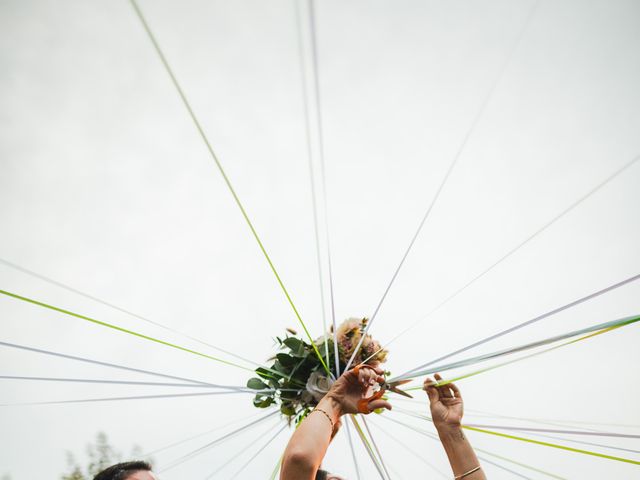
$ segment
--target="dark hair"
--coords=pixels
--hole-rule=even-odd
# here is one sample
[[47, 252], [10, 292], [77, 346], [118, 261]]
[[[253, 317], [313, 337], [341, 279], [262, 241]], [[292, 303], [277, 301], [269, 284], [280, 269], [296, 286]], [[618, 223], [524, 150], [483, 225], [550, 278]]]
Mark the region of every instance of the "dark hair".
[[142, 461], [132, 461], [120, 463], [109, 467], [95, 475], [93, 480], [126, 480], [131, 475], [139, 471], [151, 471], [152, 467], [149, 463]]
[[316, 474], [315, 480], [326, 480], [328, 477], [328, 472], [324, 470], [318, 470]]

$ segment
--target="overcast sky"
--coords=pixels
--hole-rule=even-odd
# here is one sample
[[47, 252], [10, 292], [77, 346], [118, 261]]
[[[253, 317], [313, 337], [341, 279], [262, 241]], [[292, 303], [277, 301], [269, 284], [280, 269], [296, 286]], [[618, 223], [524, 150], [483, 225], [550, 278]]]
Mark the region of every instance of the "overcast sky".
[[[384, 343], [414, 323], [640, 153], [640, 3], [634, 0], [546, 1], [519, 0], [393, 1], [317, 0], [318, 60], [325, 149], [328, 214], [337, 318], [371, 315], [447, 170], [480, 111], [464, 149], [370, 332]], [[132, 10], [126, 0], [0, 0], [0, 257], [143, 316], [262, 363], [275, 351], [272, 338], [298, 323]], [[294, 1], [140, 0], [140, 5], [313, 336], [323, 333], [303, 104], [302, 73], [309, 74], [308, 28], [303, 24], [302, 69]], [[396, 374], [640, 272], [640, 165], [638, 161], [389, 347], [388, 368]], [[97, 431], [105, 431], [123, 452], [138, 444], [147, 452], [255, 413], [250, 396], [238, 395], [59, 405], [0, 407], [0, 472], [14, 479], [55, 479], [65, 470], [65, 450], [80, 452]], [[634, 433], [640, 431], [639, 327], [632, 326], [459, 383], [469, 409], [517, 417], [632, 425], [637, 427], [592, 427]], [[218, 383], [243, 385], [251, 374], [5, 297], [0, 298], [2, 341]], [[199, 344], [0, 264], [0, 288], [202, 351], [217, 353]], [[470, 433], [474, 445], [569, 478], [631, 478], [639, 475], [637, 466]], [[478, 354], [640, 312], [640, 281], [476, 349]], [[195, 389], [145, 386], [88, 385], [0, 380], [0, 404], [187, 392]], [[1, 347], [0, 374], [154, 381], [149, 377]], [[241, 449], [243, 455], [213, 478], [230, 478], [277, 428], [267, 423], [161, 475], [162, 479], [204, 478]], [[395, 478], [436, 478], [431, 469], [381, 432], [372, 431]], [[445, 454], [437, 443], [378, 417], [370, 421], [413, 447], [440, 470], [448, 472]], [[237, 478], [268, 478], [291, 432], [285, 430]], [[356, 476], [344, 433], [330, 449], [325, 466], [352, 479]], [[159, 468], [234, 427], [228, 427], [154, 456]], [[640, 450], [638, 440], [589, 437], [587, 441]], [[637, 460], [638, 454], [562, 441], [558, 442]], [[361, 447], [357, 449], [364, 479], [377, 476]], [[510, 478], [514, 475], [486, 464], [490, 478]], [[390, 417], [429, 429], [429, 425], [394, 412]], [[313, 135], [313, 166], [318, 171], [317, 138]], [[534, 479], [543, 476], [497, 461]]]

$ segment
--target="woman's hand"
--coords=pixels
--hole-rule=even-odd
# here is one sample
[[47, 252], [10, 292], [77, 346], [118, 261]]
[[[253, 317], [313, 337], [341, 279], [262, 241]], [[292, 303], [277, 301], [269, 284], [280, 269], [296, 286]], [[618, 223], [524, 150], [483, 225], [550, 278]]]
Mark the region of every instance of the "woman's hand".
[[[452, 383], [440, 387], [436, 387], [434, 382], [431, 378], [427, 378], [424, 383], [423, 388], [427, 392], [430, 402], [430, 406], [431, 414], [434, 424], [437, 428], [444, 427], [459, 427], [463, 416], [463, 401], [459, 389]], [[440, 381], [442, 378], [439, 374], [435, 374], [436, 381]]]
[[[429, 395], [431, 415], [441, 441], [450, 463], [454, 477], [459, 478], [464, 475], [465, 480], [486, 480], [486, 476], [481, 468], [477, 457], [471, 445], [465, 435], [461, 423], [463, 415], [463, 402], [460, 392], [453, 382], [442, 386], [435, 386], [435, 382], [427, 377], [423, 387]], [[436, 373], [435, 378], [438, 382], [442, 379], [440, 375]]]
[[[340, 417], [346, 413], [358, 413], [358, 403], [361, 399], [370, 396], [370, 391], [375, 384], [384, 381], [381, 368], [359, 368], [357, 373], [353, 370], [347, 372], [335, 381], [330, 390], [320, 401], [315, 409], [302, 422], [294, 432], [284, 453], [281, 472], [280, 476], [281, 480], [311, 480], [315, 478], [329, 444], [339, 429], [341, 424]], [[369, 403], [370, 409], [385, 408], [391, 409], [391, 405], [386, 401], [379, 399]]]
[[[377, 384], [384, 382], [383, 370], [379, 368], [368, 368], [360, 368], [358, 374], [355, 373], [355, 369], [349, 370], [336, 380], [327, 394], [325, 398], [334, 402], [338, 405], [340, 411], [340, 415], [358, 413], [358, 402], [362, 399], [372, 395], [373, 387]], [[391, 410], [391, 406], [386, 400], [378, 399], [369, 403], [370, 412], [380, 408], [385, 408]]]

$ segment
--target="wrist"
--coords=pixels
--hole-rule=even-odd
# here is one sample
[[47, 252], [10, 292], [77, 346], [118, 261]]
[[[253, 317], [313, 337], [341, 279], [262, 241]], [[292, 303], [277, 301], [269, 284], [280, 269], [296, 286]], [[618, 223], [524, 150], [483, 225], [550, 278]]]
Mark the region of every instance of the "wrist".
[[437, 422], [433, 422], [440, 437], [443, 441], [448, 440], [456, 440], [464, 438], [463, 431], [462, 427], [460, 423], [450, 424], [452, 423]]
[[327, 394], [318, 404], [317, 408], [321, 408], [327, 412], [332, 418], [336, 422], [344, 413], [341, 402], [331, 394]]

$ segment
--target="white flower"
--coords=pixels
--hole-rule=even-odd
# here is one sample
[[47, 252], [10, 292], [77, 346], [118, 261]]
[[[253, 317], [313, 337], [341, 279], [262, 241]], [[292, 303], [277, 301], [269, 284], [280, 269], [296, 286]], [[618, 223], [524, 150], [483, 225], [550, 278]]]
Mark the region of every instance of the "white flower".
[[311, 404], [311, 403], [314, 399], [313, 395], [308, 391], [306, 390], [302, 392], [301, 397], [303, 404]]
[[320, 401], [326, 394], [332, 386], [333, 382], [329, 377], [323, 375], [318, 371], [311, 373], [311, 374], [307, 381], [306, 386], [306, 391], [310, 393], [316, 401]]

